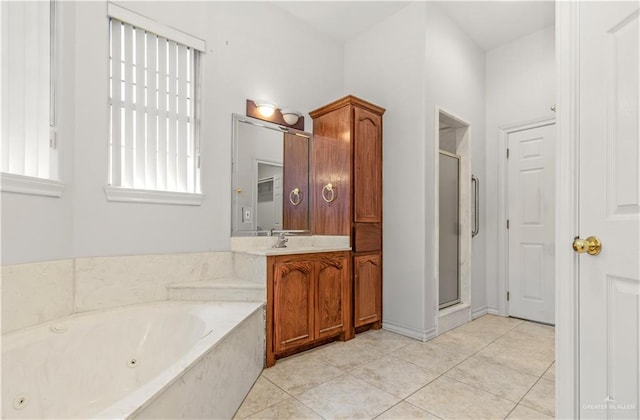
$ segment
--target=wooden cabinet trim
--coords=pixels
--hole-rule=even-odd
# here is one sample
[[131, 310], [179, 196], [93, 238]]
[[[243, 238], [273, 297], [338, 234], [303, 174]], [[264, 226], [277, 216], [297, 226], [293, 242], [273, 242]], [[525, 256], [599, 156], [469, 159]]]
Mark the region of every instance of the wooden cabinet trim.
[[362, 108], [382, 116], [386, 110], [379, 106], [352, 95], [348, 95], [346, 96], [308, 113], [313, 120], [323, 115], [336, 110], [342, 107], [352, 105]]

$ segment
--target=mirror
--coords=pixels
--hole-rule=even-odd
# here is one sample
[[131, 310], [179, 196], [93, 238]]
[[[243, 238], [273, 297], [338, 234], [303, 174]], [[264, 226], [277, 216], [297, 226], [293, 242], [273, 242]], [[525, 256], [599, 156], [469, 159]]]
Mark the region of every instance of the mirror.
[[233, 114], [232, 159], [232, 236], [253, 236], [266, 235], [276, 231], [286, 231], [298, 233], [310, 233], [309, 214], [309, 166], [310, 134], [237, 114]]

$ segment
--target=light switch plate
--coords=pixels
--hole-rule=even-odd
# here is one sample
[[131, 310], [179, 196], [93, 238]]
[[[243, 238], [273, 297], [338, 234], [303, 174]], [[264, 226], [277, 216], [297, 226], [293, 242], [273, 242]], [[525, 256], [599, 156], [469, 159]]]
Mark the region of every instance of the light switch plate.
[[243, 207], [242, 210], [242, 219], [243, 223], [250, 223], [252, 219], [252, 211], [251, 207]]

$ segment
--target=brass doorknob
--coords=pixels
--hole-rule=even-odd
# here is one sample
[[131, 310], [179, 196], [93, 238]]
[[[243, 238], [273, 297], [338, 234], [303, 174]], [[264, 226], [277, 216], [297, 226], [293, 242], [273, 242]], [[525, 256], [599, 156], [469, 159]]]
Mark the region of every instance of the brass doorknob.
[[590, 255], [598, 255], [601, 251], [601, 241], [595, 236], [590, 236], [585, 239], [581, 239], [578, 237], [575, 238], [573, 242], [573, 248], [576, 253], [587, 253]]

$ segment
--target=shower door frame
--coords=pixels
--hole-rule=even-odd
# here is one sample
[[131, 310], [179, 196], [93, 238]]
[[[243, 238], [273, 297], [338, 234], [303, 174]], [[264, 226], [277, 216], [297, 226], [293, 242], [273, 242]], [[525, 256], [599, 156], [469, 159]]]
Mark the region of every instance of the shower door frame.
[[[456, 268], [457, 299], [444, 303], [440, 303], [440, 297], [438, 292], [438, 308], [440, 310], [456, 305], [462, 302], [462, 298], [460, 264], [460, 249], [461, 245], [460, 236], [460, 201], [461, 191], [460, 187], [461, 167], [461, 156], [441, 149], [438, 149], [439, 155], [437, 156], [444, 155], [456, 159], [458, 163], [457, 168], [457, 178], [458, 182], [457, 195], [457, 201], [456, 205], [457, 211], [457, 230], [458, 234], [457, 236], [456, 259], [457, 263]], [[440, 218], [439, 216], [438, 228], [440, 232]], [[440, 282], [440, 272], [438, 274], [438, 282]], [[438, 243], [439, 253], [438, 259], [440, 257], [440, 248]], [[440, 195], [440, 184], [438, 190], [439, 191], [438, 195]], [[438, 284], [438, 291], [440, 290], [440, 284]], [[439, 183], [442, 178], [438, 177]], [[440, 270], [440, 264], [438, 264], [439, 270]], [[440, 233], [439, 235], [438, 234], [440, 240]], [[440, 204], [440, 199], [438, 201]]]

